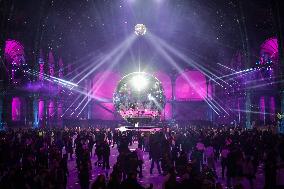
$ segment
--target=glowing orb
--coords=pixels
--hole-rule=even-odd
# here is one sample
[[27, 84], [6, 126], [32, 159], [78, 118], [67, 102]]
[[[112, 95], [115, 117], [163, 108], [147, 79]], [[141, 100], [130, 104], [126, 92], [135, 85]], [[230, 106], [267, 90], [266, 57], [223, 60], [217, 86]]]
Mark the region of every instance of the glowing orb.
[[158, 79], [151, 75], [143, 72], [136, 72], [129, 74], [122, 78], [117, 87], [113, 97], [113, 100], [116, 111], [127, 121], [133, 123], [148, 123], [156, 119], [159, 119], [163, 110], [165, 106], [166, 101], [163, 88], [161, 83]]
[[132, 85], [134, 88], [135, 89], [139, 91], [143, 90], [147, 86], [148, 82], [147, 78], [142, 75], [136, 75], [138, 76], [134, 76], [131, 81]]
[[136, 24], [135, 29], [135, 34], [139, 36], [142, 36], [146, 34], [147, 29], [145, 25], [143, 24]]

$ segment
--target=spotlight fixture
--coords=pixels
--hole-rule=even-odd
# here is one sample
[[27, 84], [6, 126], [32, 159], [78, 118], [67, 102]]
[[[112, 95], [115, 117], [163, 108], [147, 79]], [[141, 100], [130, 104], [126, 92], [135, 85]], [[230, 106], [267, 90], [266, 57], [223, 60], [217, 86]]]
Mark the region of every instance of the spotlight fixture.
[[136, 35], [138, 36], [142, 36], [146, 34], [147, 29], [145, 25], [143, 24], [136, 24], [134, 30]]

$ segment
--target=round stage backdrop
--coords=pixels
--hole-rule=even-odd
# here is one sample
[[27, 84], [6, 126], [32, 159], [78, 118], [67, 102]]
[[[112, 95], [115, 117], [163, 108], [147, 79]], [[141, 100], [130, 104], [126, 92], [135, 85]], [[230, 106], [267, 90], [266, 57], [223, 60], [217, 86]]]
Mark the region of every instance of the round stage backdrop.
[[119, 82], [113, 97], [113, 100], [116, 111], [126, 120], [131, 123], [149, 123], [156, 119], [159, 119], [163, 110], [165, 106], [166, 100], [164, 93], [164, 90], [161, 83], [158, 79], [151, 75], [143, 72], [134, 72], [123, 77]]

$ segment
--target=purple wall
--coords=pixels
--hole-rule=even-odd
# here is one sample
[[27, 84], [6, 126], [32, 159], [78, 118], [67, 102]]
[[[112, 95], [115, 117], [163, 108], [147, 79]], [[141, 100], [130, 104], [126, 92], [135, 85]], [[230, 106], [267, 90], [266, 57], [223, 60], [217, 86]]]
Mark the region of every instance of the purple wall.
[[161, 82], [164, 89], [164, 92], [167, 100], [168, 98], [168, 100], [172, 99], [172, 89], [171, 78], [165, 73], [161, 71], [157, 72], [153, 75], [156, 77], [157, 77], [157, 79]]
[[208, 110], [208, 106], [207, 104], [203, 104], [199, 102], [191, 102], [184, 104], [186, 103], [182, 102], [177, 104], [176, 104], [174, 108], [175, 110], [175, 116], [176, 120], [208, 120], [210, 119], [207, 114]]
[[14, 97], [12, 100], [12, 121], [20, 121], [21, 119], [21, 99], [18, 97]]
[[94, 95], [101, 98], [111, 99], [113, 98], [113, 94], [115, 90], [117, 85], [121, 78], [120, 74], [114, 72], [108, 71], [104, 71], [106, 72], [101, 72], [95, 75], [95, 76], [93, 79], [93, 84], [92, 88], [93, 94]]
[[[107, 71], [103, 72], [97, 73], [93, 79], [92, 91], [94, 96], [101, 98], [112, 100], [114, 91], [115, 91], [117, 85], [121, 78], [120, 74], [110, 71]], [[93, 107], [93, 112], [92, 110], [93, 116], [91, 116], [95, 119], [110, 120], [114, 120], [115, 118], [114, 114], [101, 107], [102, 106], [114, 112], [115, 112], [115, 110], [112, 102], [108, 103], [102, 103], [101, 102], [101, 106], [94, 104]]]
[[110, 112], [103, 108], [104, 107], [114, 112], [115, 112], [114, 106], [113, 103], [101, 103], [101, 106], [100, 106], [96, 104], [94, 104], [93, 109], [93, 119], [110, 120], [114, 120], [115, 118], [114, 114]]
[[[197, 101], [201, 101], [205, 98], [207, 97], [207, 91], [206, 80], [205, 75], [198, 71], [185, 71], [184, 73], [179, 75], [176, 80], [176, 93], [175, 95], [177, 100], [184, 100]], [[211, 94], [212, 88], [210, 85], [208, 92], [209, 90], [209, 97], [211, 97]], [[190, 83], [188, 81], [189, 79]], [[185, 78], [187, 77], [188, 79]]]

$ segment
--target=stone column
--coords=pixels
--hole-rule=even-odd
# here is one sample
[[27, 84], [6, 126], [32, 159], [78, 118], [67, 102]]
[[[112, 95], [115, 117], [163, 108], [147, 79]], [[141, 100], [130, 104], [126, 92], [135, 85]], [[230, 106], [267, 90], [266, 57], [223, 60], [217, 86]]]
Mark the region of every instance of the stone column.
[[12, 121], [12, 98], [10, 97], [6, 97], [5, 99], [4, 97], [3, 107], [4, 117], [3, 115], [4, 122], [8, 123], [7, 124]]
[[37, 98], [33, 98], [33, 128], [38, 128], [39, 126], [39, 103]]
[[239, 96], [237, 96], [237, 105], [236, 105], [238, 112], [238, 123], [241, 124], [241, 110], [240, 112], [241, 107], [240, 100]]
[[54, 119], [57, 121], [57, 125], [62, 128], [63, 126], [63, 121], [61, 115], [62, 117], [63, 111], [63, 106], [62, 99], [57, 99], [57, 108], [56, 106], [57, 117]]
[[[281, 90], [281, 113], [283, 116], [284, 108], [284, 90]], [[284, 134], [284, 118], [282, 118], [279, 122], [279, 133], [280, 133]]]
[[246, 118], [246, 122], [245, 124], [247, 129], [251, 129], [252, 125], [251, 124], [251, 92], [248, 92], [246, 93], [245, 102]]
[[176, 90], [176, 83], [177, 73], [172, 73], [171, 76], [172, 94], [171, 104], [172, 112], [172, 119], [175, 119], [176, 115], [175, 117], [175, 102], [176, 98], [175, 96], [176, 92], [175, 88]]
[[48, 100], [47, 99], [43, 99], [44, 103], [44, 108], [42, 109], [44, 109], [43, 113], [44, 111], [43, 116], [43, 120], [42, 127], [45, 128], [47, 126], [48, 122]]
[[[88, 100], [89, 102], [87, 106], [87, 119], [89, 120], [93, 119], [92, 113], [93, 109], [93, 101], [90, 96], [89, 98], [88, 96]], [[89, 80], [88, 81], [88, 89], [91, 90], [92, 90], [93, 84], [91, 79]]]
[[0, 130], [4, 129], [3, 128], [3, 123], [1, 122], [3, 122], [2, 118], [3, 114], [3, 99], [4, 98], [0, 97]]
[[[284, 14], [281, 8], [284, 4], [283, 0], [274, 0], [272, 1], [271, 2], [273, 12], [272, 10], [272, 12], [274, 19], [276, 23], [275, 24], [277, 34], [279, 58], [279, 66], [278, 71], [279, 69], [279, 75], [282, 81], [284, 78], [284, 41], [283, 43], [284, 36], [283, 32], [284, 32], [283, 18]], [[277, 102], [277, 104], [281, 104], [280, 109], [281, 112], [280, 112], [283, 116], [284, 110], [284, 84], [282, 83], [279, 84], [280, 98], [280, 102]], [[280, 124], [279, 125], [279, 131], [280, 133], [284, 133], [284, 119], [283, 117], [280, 121], [279, 119]]]
[[[210, 101], [211, 100], [209, 96], [209, 87], [211, 82], [210, 78], [206, 77], [206, 97], [207, 101]], [[213, 112], [212, 108], [209, 107], [208, 109], [208, 113], [209, 121], [213, 122]], [[212, 88], [211, 91], [212, 93]]]
[[265, 96], [265, 112], [264, 116], [265, 118], [266, 124], [270, 124], [271, 123], [270, 114], [270, 97], [269, 96]]

